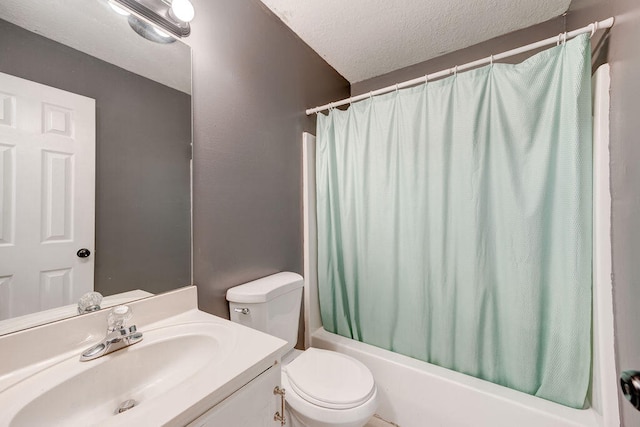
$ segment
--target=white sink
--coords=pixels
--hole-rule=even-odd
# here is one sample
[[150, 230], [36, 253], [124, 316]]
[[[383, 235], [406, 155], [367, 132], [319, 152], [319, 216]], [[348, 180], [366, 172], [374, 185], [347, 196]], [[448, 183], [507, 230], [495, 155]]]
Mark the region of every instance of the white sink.
[[[81, 351], [99, 342], [104, 335], [107, 313], [93, 313], [0, 337], [0, 421], [0, 426], [127, 426], [185, 426], [275, 364], [286, 346], [284, 341], [197, 310], [196, 289], [185, 289], [132, 303], [134, 314], [132, 321], [144, 335], [143, 341], [88, 362], [80, 362]], [[129, 399], [137, 403], [125, 412], [117, 413], [118, 408]]]
[[131, 399], [137, 402], [136, 407], [145, 408], [154, 398], [171, 391], [184, 382], [189, 382], [209, 365], [224, 363], [235, 343], [234, 331], [224, 325], [204, 323], [192, 323], [161, 328], [144, 332], [144, 339], [139, 343], [89, 362], [80, 362], [77, 356], [68, 359], [27, 379], [6, 392], [6, 397], [17, 396], [11, 408], [4, 408], [0, 417], [0, 425], [19, 426], [53, 425], [80, 426], [103, 424], [110, 419], [124, 416], [116, 411], [120, 404]]

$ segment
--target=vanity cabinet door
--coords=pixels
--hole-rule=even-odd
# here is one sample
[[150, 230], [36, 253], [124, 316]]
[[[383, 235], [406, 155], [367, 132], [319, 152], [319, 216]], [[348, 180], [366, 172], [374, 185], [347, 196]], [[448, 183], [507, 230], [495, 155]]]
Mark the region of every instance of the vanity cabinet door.
[[224, 426], [245, 427], [280, 427], [280, 422], [274, 420], [274, 415], [280, 411], [280, 396], [273, 393], [274, 389], [280, 386], [281, 370], [279, 363], [267, 370], [191, 423], [187, 427], [220, 427]]

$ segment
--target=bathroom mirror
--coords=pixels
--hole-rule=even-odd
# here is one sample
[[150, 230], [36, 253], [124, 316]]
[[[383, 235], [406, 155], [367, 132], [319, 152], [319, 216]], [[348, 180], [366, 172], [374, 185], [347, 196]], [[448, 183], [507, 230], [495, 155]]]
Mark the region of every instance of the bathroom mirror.
[[152, 42], [138, 34], [133, 17], [113, 8], [107, 0], [1, 0], [0, 5], [0, 335], [77, 314], [78, 299], [90, 290], [104, 294], [103, 308], [191, 284], [191, 50], [186, 44], [158, 33]]

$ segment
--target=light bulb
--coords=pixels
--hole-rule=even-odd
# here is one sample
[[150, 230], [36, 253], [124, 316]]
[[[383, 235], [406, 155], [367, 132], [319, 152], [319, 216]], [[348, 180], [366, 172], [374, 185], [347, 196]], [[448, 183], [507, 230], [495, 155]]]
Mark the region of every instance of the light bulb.
[[124, 16], [129, 16], [130, 14], [128, 11], [121, 7], [117, 5], [113, 2], [112, 1], [108, 1], [108, 3], [113, 10], [117, 13]]
[[195, 15], [195, 11], [193, 6], [189, 0], [172, 0], [171, 5], [171, 11], [174, 17], [183, 22], [188, 22], [192, 21]]
[[154, 25], [152, 27], [155, 32], [162, 37], [167, 38], [171, 38], [171, 36], [166, 32], [160, 29]]

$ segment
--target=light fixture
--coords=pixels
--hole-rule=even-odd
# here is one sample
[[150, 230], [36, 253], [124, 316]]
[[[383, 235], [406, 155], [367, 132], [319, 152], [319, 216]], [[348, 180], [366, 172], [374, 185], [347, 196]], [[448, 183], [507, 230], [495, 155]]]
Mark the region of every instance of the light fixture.
[[172, 41], [167, 41], [165, 36], [170, 35], [170, 38], [178, 38], [189, 37], [191, 30], [189, 22], [193, 19], [195, 12], [193, 6], [189, 0], [174, 0], [170, 3], [166, 0], [108, 0], [112, 8], [118, 7], [131, 14], [128, 19], [130, 26], [140, 35], [152, 41], [163, 43], [167, 43]]
[[129, 25], [137, 34], [146, 39], [153, 42], [163, 44], [169, 44], [175, 42], [176, 38], [166, 32], [138, 17], [134, 15], [130, 15], [128, 18]]
[[166, 38], [170, 38], [171, 36], [171, 35], [160, 29], [154, 26], [153, 29], [159, 36]]
[[170, 12], [170, 16], [178, 21], [185, 22], [191, 22], [195, 15], [195, 10], [193, 6], [189, 0], [172, 0], [171, 5]]
[[121, 15], [125, 16], [129, 16], [130, 14], [129, 12], [116, 4], [111, 0], [108, 0], [108, 3], [112, 10]]

